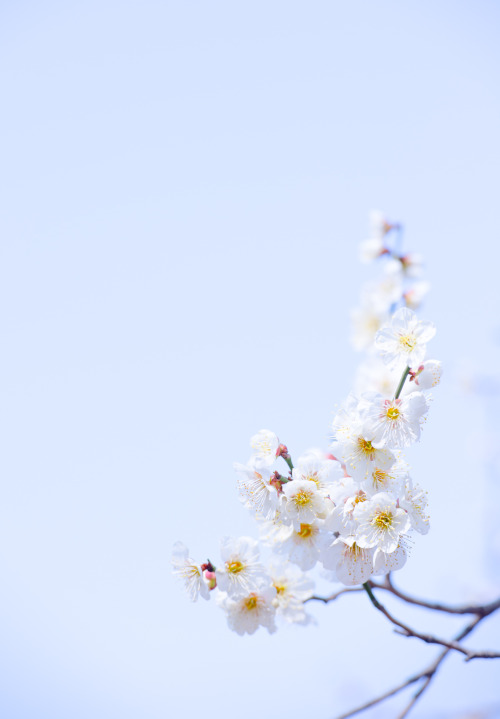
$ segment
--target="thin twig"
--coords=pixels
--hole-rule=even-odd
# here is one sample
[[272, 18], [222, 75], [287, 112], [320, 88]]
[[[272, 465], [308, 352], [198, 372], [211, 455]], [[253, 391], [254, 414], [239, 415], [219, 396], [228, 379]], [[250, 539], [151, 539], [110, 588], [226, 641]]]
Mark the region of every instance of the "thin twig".
[[469, 661], [476, 658], [486, 658], [490, 659], [495, 658], [500, 658], [500, 652], [497, 652], [489, 650], [482, 650], [478, 651], [470, 650], [464, 647], [456, 641], [451, 641], [439, 638], [432, 635], [425, 635], [406, 627], [404, 630], [395, 630], [395, 632], [404, 636], [417, 638], [429, 644], [439, 644], [449, 649], [457, 651], [461, 653], [466, 657], [465, 661]]
[[[477, 651], [470, 650], [462, 646], [459, 642], [445, 639], [431, 635], [418, 632], [394, 617], [376, 598], [372, 591], [372, 587], [368, 581], [363, 586], [375, 608], [383, 614], [392, 623], [401, 630], [399, 633], [409, 637], [414, 637], [429, 644], [437, 644], [464, 654], [468, 660], [475, 658], [496, 658], [500, 657], [500, 653], [488, 651]], [[485, 614], [480, 616], [484, 618]]]
[[[486, 616], [500, 608], [500, 598], [486, 604], [452, 606], [413, 597], [400, 590], [393, 585], [390, 575], [387, 575], [383, 584], [370, 581], [368, 583], [371, 588], [383, 590], [389, 592], [400, 599], [408, 603], [428, 609], [451, 614], [469, 614], [482, 615]], [[325, 604], [336, 599], [341, 594], [355, 591], [356, 592], [363, 591], [360, 587], [354, 588], [346, 588], [326, 597], [314, 596], [309, 599], [325, 602]]]
[[476, 614], [487, 615], [500, 608], [500, 598], [497, 599], [487, 604], [479, 605], [473, 605], [451, 606], [439, 603], [415, 598], [403, 592], [395, 587], [389, 574], [386, 575], [384, 584], [370, 583], [372, 587], [378, 588], [389, 592], [406, 602], [412, 604], [436, 611], [454, 614]]
[[335, 718], [336, 719], [347, 719], [385, 700], [398, 693], [407, 687], [421, 679], [423, 675], [419, 675], [409, 679], [392, 689], [360, 706], [355, 709], [350, 711]]
[[326, 597], [322, 597], [314, 595], [305, 600], [306, 602], [314, 600], [322, 602], [326, 604], [337, 599], [341, 595], [349, 593], [358, 593], [364, 591], [363, 587], [346, 587]]
[[[500, 653], [491, 651], [476, 651], [467, 649], [460, 644], [461, 640], [468, 636], [481, 621], [491, 614], [500, 609], [500, 598], [483, 605], [466, 605], [455, 607], [414, 598], [397, 589], [392, 582], [389, 574], [382, 585], [370, 580], [360, 587], [346, 587], [327, 597], [313, 596], [308, 601], [313, 600], [320, 601], [326, 604], [343, 594], [355, 592], [366, 591], [373, 605], [392, 623], [398, 628], [397, 632], [409, 637], [415, 637], [427, 643], [440, 645], [445, 648], [438, 656], [431, 665], [417, 675], [411, 677], [392, 689], [349, 712], [337, 717], [337, 719], [347, 719], [397, 694], [415, 683], [422, 682], [406, 707], [396, 719], [404, 719], [429, 686], [437, 670], [450, 651], [455, 650], [465, 655], [467, 661], [476, 658], [500, 658]], [[382, 589], [389, 592], [403, 601], [432, 610], [444, 612], [451, 614], [475, 614], [474, 619], [452, 640], [441, 639], [432, 635], [423, 634], [414, 630], [397, 619], [378, 601], [374, 594], [372, 590]]]
[[[398, 715], [397, 719], [405, 719], [413, 707], [427, 689], [437, 670], [442, 662], [451, 650], [449, 649], [445, 649], [430, 666], [428, 669], [421, 674], [421, 678], [425, 678], [425, 680], [419, 688], [401, 714]], [[485, 616], [477, 616], [455, 637], [455, 641], [460, 641], [470, 634], [484, 617]]]
[[[398, 685], [394, 688], [358, 707], [340, 716], [335, 719], [347, 719], [391, 697], [423, 679], [425, 680], [413, 697], [403, 712], [397, 719], [404, 719], [416, 702], [427, 688], [440, 665], [451, 649], [446, 648], [432, 663], [421, 672]], [[456, 636], [454, 641], [458, 642], [472, 632], [476, 626], [484, 617], [478, 616], [471, 622]]]

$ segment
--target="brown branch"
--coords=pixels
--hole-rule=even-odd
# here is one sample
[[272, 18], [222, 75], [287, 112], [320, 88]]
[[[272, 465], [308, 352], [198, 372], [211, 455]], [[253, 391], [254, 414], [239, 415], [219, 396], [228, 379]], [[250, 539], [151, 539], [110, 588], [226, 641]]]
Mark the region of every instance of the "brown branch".
[[[453, 614], [472, 614], [486, 616], [500, 608], [500, 598], [497, 599], [487, 604], [479, 604], [475, 605], [471, 604], [459, 606], [452, 606], [413, 597], [396, 588], [393, 584], [390, 576], [388, 573], [383, 584], [372, 581], [367, 582], [371, 588], [383, 590], [389, 592], [400, 599], [408, 603], [428, 609]], [[334, 600], [340, 595], [346, 593], [363, 591], [359, 586], [354, 588], [345, 588], [327, 597], [314, 596], [305, 601], [315, 600], [327, 603]]]
[[[413, 707], [428, 687], [439, 667], [450, 651], [450, 649], [445, 649], [430, 666], [427, 670], [421, 673], [421, 678], [425, 678], [425, 680], [419, 688], [401, 714], [398, 715], [397, 719], [405, 719]], [[455, 641], [460, 641], [470, 634], [484, 617], [482, 616], [477, 616], [455, 637]]]
[[405, 681], [396, 687], [358, 707], [350, 711], [335, 718], [336, 719], [347, 719], [385, 700], [398, 693], [407, 687], [421, 679], [423, 675], [418, 675]]
[[337, 599], [341, 595], [349, 593], [358, 593], [364, 591], [363, 587], [346, 587], [326, 597], [322, 597], [314, 595], [305, 600], [305, 602], [311, 601], [313, 600], [322, 602], [326, 604]]
[[[343, 594], [355, 592], [366, 591], [371, 601], [378, 610], [385, 615], [387, 619], [397, 627], [397, 632], [405, 636], [418, 638], [426, 643], [442, 645], [444, 649], [438, 656], [435, 661], [420, 673], [408, 679], [392, 689], [349, 712], [337, 717], [337, 719], [347, 719], [397, 694], [415, 683], [422, 682], [406, 707], [396, 719], [404, 719], [428, 687], [442, 662], [451, 650], [464, 654], [466, 662], [476, 658], [500, 658], [500, 653], [491, 651], [476, 651], [467, 649], [460, 644], [461, 640], [468, 636], [482, 620], [500, 608], [500, 598], [483, 605], [466, 605], [455, 607], [414, 598], [395, 588], [389, 574], [382, 585], [370, 580], [360, 587], [346, 587], [327, 597], [312, 596], [308, 601], [313, 600], [321, 601], [326, 604]], [[431, 610], [445, 612], [451, 614], [475, 614], [474, 619], [452, 640], [443, 639], [430, 635], [418, 632], [394, 617], [374, 596], [372, 589], [381, 589], [389, 592], [403, 601]]]
[[[377, 600], [372, 591], [372, 584], [367, 582], [363, 586], [368, 594], [373, 605], [392, 623], [399, 628], [399, 632], [405, 636], [417, 638], [426, 643], [431, 644], [437, 644], [464, 654], [468, 660], [475, 658], [496, 658], [500, 657], [500, 653], [488, 651], [477, 651], [469, 650], [464, 647], [458, 642], [437, 637], [433, 635], [421, 633], [413, 629], [396, 618]], [[481, 614], [481, 618], [487, 615]]]
[[457, 651], [465, 655], [467, 662], [475, 658], [500, 658], [500, 653], [488, 650], [475, 651], [467, 649], [457, 642], [452, 640], [447, 640], [436, 637], [432, 635], [428, 635], [417, 632], [410, 628], [406, 627], [400, 630], [395, 630], [395, 632], [404, 636], [417, 638], [429, 644], [438, 644], [450, 649]]
[[[374, 699], [340, 716], [335, 719], [347, 719], [371, 707], [376, 705], [400, 692], [423, 679], [424, 681], [410, 701], [410, 702], [397, 719], [404, 719], [417, 701], [427, 688], [440, 665], [451, 650], [450, 648], [446, 648], [432, 663], [421, 672]], [[484, 617], [478, 616], [471, 622], [456, 636], [454, 641], [459, 642], [474, 630], [476, 626]]]
[[408, 603], [423, 607], [423, 608], [454, 614], [466, 614], [487, 615], [500, 608], [500, 598], [493, 601], [487, 604], [479, 605], [474, 605], [450, 606], [436, 602], [432, 602], [412, 597], [396, 588], [392, 582], [390, 574], [386, 575], [384, 584], [380, 584], [373, 582], [369, 582], [372, 587], [388, 591], [397, 597]]

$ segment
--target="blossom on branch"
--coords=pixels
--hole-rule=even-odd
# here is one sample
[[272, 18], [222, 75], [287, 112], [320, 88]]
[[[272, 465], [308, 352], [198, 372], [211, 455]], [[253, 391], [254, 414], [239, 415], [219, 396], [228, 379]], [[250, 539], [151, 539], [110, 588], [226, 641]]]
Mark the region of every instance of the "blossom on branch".
[[218, 588], [232, 596], [238, 596], [250, 591], [256, 586], [261, 577], [265, 575], [265, 571], [259, 559], [260, 555], [258, 542], [250, 537], [242, 537], [235, 539], [225, 536], [221, 541], [221, 557], [224, 565], [215, 571]]
[[413, 311], [403, 306], [394, 314], [390, 322], [379, 330], [375, 338], [375, 346], [386, 364], [395, 365], [403, 359], [409, 367], [414, 368], [419, 366], [424, 359], [426, 351], [426, 343], [432, 339], [437, 331], [432, 322], [419, 320]]
[[409, 517], [405, 510], [397, 506], [397, 499], [388, 493], [382, 492], [375, 495], [355, 508], [354, 515], [359, 524], [355, 535], [357, 546], [365, 548], [378, 548], [388, 554], [394, 552], [398, 547], [401, 535], [408, 532], [411, 525]]
[[226, 613], [229, 627], [240, 635], [253, 634], [261, 626], [265, 627], [270, 633], [274, 633], [276, 629], [275, 620], [276, 608], [273, 602], [276, 596], [277, 592], [275, 587], [262, 580], [251, 590], [246, 592], [237, 598], [233, 598], [222, 592], [218, 597], [217, 602]]
[[411, 445], [420, 439], [422, 422], [428, 410], [428, 403], [423, 393], [419, 392], [414, 392], [409, 395], [395, 399], [388, 399], [377, 393], [366, 393], [360, 400], [360, 410], [364, 419], [363, 431], [372, 437], [371, 443], [375, 447], [380, 448], [385, 447], [393, 449], [400, 449]]
[[172, 560], [173, 572], [177, 577], [183, 581], [187, 593], [192, 602], [197, 601], [199, 596], [205, 599], [209, 599], [209, 589], [203, 577], [202, 568], [193, 561], [189, 556], [189, 551], [185, 545], [181, 542], [175, 542], [173, 549]]

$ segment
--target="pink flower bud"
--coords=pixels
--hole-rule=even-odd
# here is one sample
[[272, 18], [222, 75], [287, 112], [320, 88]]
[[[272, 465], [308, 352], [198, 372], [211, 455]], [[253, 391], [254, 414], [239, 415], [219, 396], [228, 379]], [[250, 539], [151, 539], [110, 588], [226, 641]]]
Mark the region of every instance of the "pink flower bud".
[[209, 590], [213, 590], [217, 585], [216, 576], [215, 572], [214, 572], [207, 570], [204, 572], [204, 576], [207, 581], [209, 589]]
[[285, 459], [290, 459], [290, 455], [289, 455], [287, 447], [283, 444], [280, 444], [276, 452], [276, 457], [282, 456]]

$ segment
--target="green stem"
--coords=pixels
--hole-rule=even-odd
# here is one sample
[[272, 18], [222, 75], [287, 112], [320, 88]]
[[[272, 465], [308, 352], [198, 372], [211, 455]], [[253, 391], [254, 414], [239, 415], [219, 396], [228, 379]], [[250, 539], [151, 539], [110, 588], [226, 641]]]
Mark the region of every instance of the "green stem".
[[400, 395], [407, 377], [410, 371], [410, 367], [408, 365], [402, 375], [402, 376], [396, 391], [395, 395], [395, 399], [398, 399]]
[[368, 582], [362, 584], [363, 587], [366, 591], [372, 603], [377, 609], [378, 609], [382, 608], [378, 601], [374, 595], [370, 586]]
[[290, 471], [292, 471], [294, 467], [293, 468], [293, 464], [291, 459], [289, 456], [288, 458], [284, 457], [284, 458], [290, 469]]

